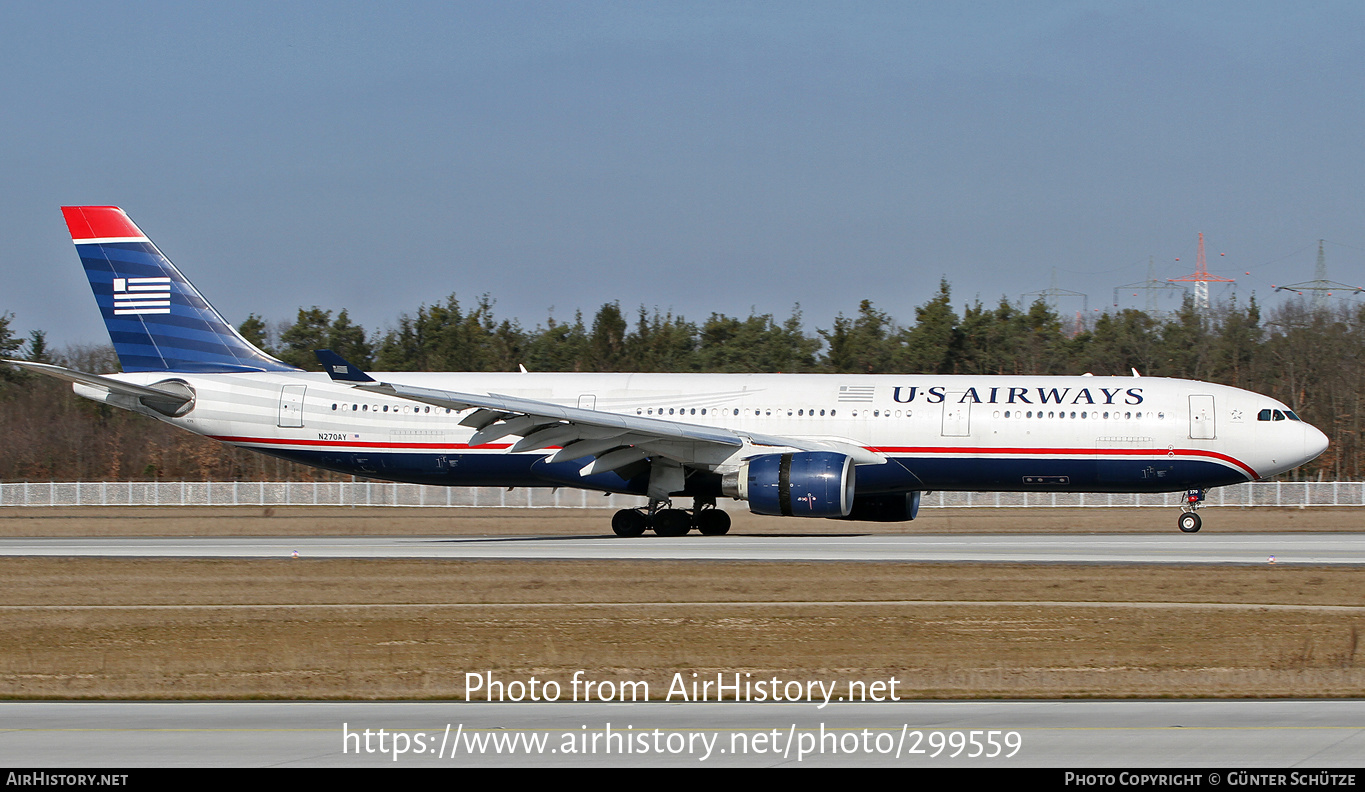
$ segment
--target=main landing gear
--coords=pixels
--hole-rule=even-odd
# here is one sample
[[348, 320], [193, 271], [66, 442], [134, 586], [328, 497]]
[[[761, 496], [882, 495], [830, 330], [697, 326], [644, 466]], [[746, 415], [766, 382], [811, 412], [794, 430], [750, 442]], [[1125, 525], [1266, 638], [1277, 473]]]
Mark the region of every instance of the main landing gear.
[[1182, 513], [1178, 520], [1179, 529], [1186, 533], [1196, 533], [1200, 530], [1202, 522], [1200, 517], [1195, 510], [1202, 507], [1206, 492], [1201, 489], [1194, 489], [1186, 491], [1182, 507]]
[[693, 510], [673, 509], [669, 501], [652, 501], [647, 508], [623, 509], [615, 513], [612, 519], [612, 531], [619, 536], [641, 536], [651, 527], [657, 535], [671, 537], [685, 536], [695, 527], [700, 534], [713, 536], [726, 534], [732, 525], [728, 513], [716, 508], [714, 499], [695, 498]]

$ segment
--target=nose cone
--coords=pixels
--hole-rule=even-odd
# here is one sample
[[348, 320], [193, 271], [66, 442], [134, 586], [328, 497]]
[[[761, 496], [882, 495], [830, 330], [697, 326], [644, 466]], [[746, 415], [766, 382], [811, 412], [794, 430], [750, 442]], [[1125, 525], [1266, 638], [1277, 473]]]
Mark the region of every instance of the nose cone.
[[1327, 449], [1329, 442], [1326, 434], [1307, 423], [1303, 423], [1304, 437], [1304, 463], [1318, 457]]

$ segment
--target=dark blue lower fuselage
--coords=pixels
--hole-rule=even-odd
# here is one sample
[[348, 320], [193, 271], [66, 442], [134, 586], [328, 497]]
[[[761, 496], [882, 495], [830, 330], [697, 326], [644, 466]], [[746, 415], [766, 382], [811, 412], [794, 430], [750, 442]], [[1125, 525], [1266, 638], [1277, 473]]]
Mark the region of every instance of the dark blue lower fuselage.
[[[856, 491], [860, 494], [917, 491], [1167, 492], [1243, 483], [1249, 478], [1240, 471], [1218, 462], [1186, 458], [1106, 459], [1084, 458], [1007, 458], [894, 456], [887, 464], [856, 467]], [[642, 495], [647, 492], [648, 468], [645, 462], [621, 470], [583, 477], [578, 473], [587, 460], [548, 464], [543, 456], [526, 454], [385, 452], [379, 453], [320, 450], [258, 449], [264, 453], [345, 474], [390, 481], [445, 486], [564, 487]], [[720, 496], [720, 476], [699, 472], [688, 474], [684, 496]]]

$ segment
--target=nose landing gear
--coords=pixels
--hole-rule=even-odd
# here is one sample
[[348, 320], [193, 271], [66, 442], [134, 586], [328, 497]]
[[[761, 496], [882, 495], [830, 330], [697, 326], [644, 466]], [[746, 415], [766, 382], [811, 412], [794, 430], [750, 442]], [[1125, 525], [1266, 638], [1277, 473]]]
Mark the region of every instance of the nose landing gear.
[[1182, 513], [1178, 519], [1178, 526], [1181, 531], [1187, 533], [1197, 533], [1202, 525], [1202, 520], [1195, 510], [1202, 507], [1207, 492], [1202, 489], [1191, 489], [1186, 492], [1182, 506]]

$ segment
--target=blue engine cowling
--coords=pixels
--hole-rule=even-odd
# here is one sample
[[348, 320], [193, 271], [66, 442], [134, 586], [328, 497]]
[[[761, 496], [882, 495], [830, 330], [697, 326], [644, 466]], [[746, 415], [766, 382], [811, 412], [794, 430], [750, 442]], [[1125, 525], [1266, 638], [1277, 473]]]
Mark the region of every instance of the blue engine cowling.
[[855, 498], [851, 512], [845, 519], [856, 521], [897, 522], [915, 520], [921, 501], [921, 492], [914, 491], [906, 493], [892, 493], [873, 495], [861, 495]]
[[854, 500], [855, 468], [851, 457], [831, 452], [798, 452], [762, 456], [749, 460], [740, 475], [745, 488], [740, 497], [747, 499], [752, 512], [765, 515], [834, 518], [846, 517], [852, 509]]

